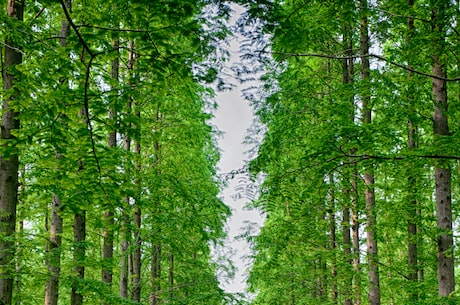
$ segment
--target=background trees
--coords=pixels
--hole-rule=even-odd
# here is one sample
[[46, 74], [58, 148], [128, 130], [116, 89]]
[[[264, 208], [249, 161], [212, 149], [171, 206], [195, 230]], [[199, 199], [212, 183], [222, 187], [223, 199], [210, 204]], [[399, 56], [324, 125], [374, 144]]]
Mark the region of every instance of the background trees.
[[[215, 171], [218, 154], [215, 144], [215, 132], [208, 123], [212, 110], [212, 92], [206, 83], [214, 80], [218, 59], [214, 55], [218, 40], [228, 34], [223, 22], [230, 10], [225, 4], [209, 1], [34, 1], [11, 1], [1, 3], [8, 10], [2, 10], [2, 71], [3, 89], [2, 161], [16, 166], [2, 166], [3, 187], [1, 193], [2, 234], [0, 241], [2, 304], [69, 304], [136, 304], [204, 304], [223, 304], [228, 297], [218, 285], [215, 272], [218, 267], [211, 259], [210, 244], [220, 242], [224, 236], [223, 224], [230, 211], [218, 198], [220, 183]], [[18, 203], [13, 202], [18, 191]]]
[[251, 289], [258, 294], [253, 304], [416, 304], [455, 303], [455, 280], [453, 262], [455, 258], [455, 218], [456, 208], [449, 203], [458, 200], [458, 190], [451, 189], [451, 179], [456, 180], [459, 154], [457, 142], [457, 128], [450, 123], [458, 121], [458, 76], [456, 56], [458, 7], [449, 1], [385, 1], [376, 3], [363, 1], [256, 1], [246, 3], [247, 13], [240, 24], [258, 24], [258, 33], [245, 26], [253, 42], [244, 45], [243, 51], [263, 60], [262, 69], [266, 71], [263, 88], [251, 96], [260, 120], [266, 127], [266, 134], [256, 157], [250, 164], [251, 173], [265, 177], [261, 186], [260, 196], [253, 204], [266, 213], [266, 222], [259, 235], [250, 237], [254, 244], [254, 263], [249, 280]]

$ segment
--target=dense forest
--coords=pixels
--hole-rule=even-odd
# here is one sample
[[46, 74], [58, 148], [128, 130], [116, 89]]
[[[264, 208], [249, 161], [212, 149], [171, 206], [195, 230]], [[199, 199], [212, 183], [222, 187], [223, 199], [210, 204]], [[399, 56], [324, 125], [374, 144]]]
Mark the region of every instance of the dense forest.
[[217, 131], [208, 123], [214, 108], [212, 84], [216, 79], [216, 72], [222, 60], [218, 44], [229, 33], [224, 23], [230, 11], [228, 6], [217, 1], [33, 1], [1, 0], [1, 51], [3, 91], [0, 172], [0, 304], [222, 304], [232, 302], [232, 297], [220, 289], [216, 271], [221, 263], [210, 254], [212, 245], [221, 243], [225, 235], [224, 224], [231, 210], [219, 199], [221, 182], [215, 171], [219, 155], [216, 145]]
[[[0, 42], [2, 118], [0, 139], [0, 304], [151, 304], [345, 304], [457, 304], [456, 283], [460, 270], [456, 265], [460, 160], [460, 1], [446, 0], [284, 0], [236, 0], [232, 3], [216, 0], [103, 1], [99, 0], [2, 0]], [[259, 142], [245, 168], [252, 180], [242, 180], [239, 197], [247, 189], [250, 207], [261, 211], [266, 219], [260, 231], [252, 230], [243, 235], [251, 244], [248, 292], [254, 297], [240, 298], [223, 290], [218, 273], [233, 270], [224, 257], [212, 255], [212, 248], [225, 242], [225, 223], [232, 212], [219, 195], [226, 181], [218, 175], [218, 131], [210, 122], [216, 107], [215, 91], [231, 87], [225, 83], [226, 40], [236, 32], [243, 37], [240, 50], [241, 62], [231, 69], [242, 81], [262, 77], [244, 93], [257, 115], [247, 141]], [[227, 25], [234, 3], [245, 9], [234, 28]]]
[[[266, 132], [255, 158], [247, 166], [255, 181], [262, 179], [258, 196], [251, 204], [265, 213], [266, 219], [260, 234], [246, 236], [253, 244], [253, 264], [248, 281], [250, 290], [257, 294], [252, 304], [458, 304], [455, 281], [460, 271], [455, 263], [458, 237], [460, 150], [460, 71], [460, 1], [418, 0], [264, 1], [246, 1], [247, 12], [240, 21], [242, 31], [248, 38], [242, 50], [255, 71], [263, 71], [262, 86], [248, 91], [247, 95], [256, 109], [260, 128]], [[250, 71], [246, 65], [238, 70], [242, 75]]]

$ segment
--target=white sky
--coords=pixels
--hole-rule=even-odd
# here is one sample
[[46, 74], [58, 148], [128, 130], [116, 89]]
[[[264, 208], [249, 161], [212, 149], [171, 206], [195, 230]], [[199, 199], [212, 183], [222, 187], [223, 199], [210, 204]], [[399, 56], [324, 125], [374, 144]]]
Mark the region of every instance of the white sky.
[[[219, 139], [218, 144], [221, 150], [221, 157], [219, 165], [220, 173], [226, 173], [237, 170], [243, 167], [246, 157], [246, 151], [250, 148], [243, 144], [244, 139], [251, 124], [253, 119], [252, 110], [248, 102], [241, 97], [241, 91], [246, 85], [239, 85], [238, 81], [234, 80], [229, 81], [237, 86], [230, 92], [219, 92], [216, 98], [218, 106], [213, 123], [219, 130], [223, 132], [223, 136]], [[232, 216], [228, 221], [227, 225], [228, 233], [228, 240], [225, 244], [226, 249], [230, 248], [233, 254], [231, 258], [234, 264], [237, 269], [233, 280], [227, 283], [221, 283], [221, 286], [228, 292], [237, 292], [244, 293], [246, 286], [245, 282], [247, 275], [248, 261], [243, 257], [250, 254], [248, 244], [243, 240], [237, 240], [234, 238], [242, 233], [247, 222], [262, 224], [262, 219], [258, 212], [244, 209], [248, 199], [244, 198], [238, 199], [234, 198], [237, 192], [236, 188], [240, 179], [244, 179], [246, 175], [236, 175], [228, 184], [228, 185], [221, 195], [224, 201], [232, 210]], [[237, 36], [230, 41], [230, 48], [232, 56], [228, 66], [239, 60], [239, 42]], [[235, 22], [237, 15], [242, 12], [239, 8], [230, 22]]]

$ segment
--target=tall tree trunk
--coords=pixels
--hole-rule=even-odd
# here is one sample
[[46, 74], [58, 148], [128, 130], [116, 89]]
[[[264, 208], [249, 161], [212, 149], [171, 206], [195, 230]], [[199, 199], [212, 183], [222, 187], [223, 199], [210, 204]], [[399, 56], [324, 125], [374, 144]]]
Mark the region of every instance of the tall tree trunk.
[[[435, 166], [435, 179], [436, 209], [437, 227], [439, 231], [437, 239], [438, 247], [438, 293], [440, 297], [448, 297], [455, 289], [454, 265], [453, 244], [452, 221], [451, 182], [451, 171], [447, 160], [439, 160]], [[445, 80], [433, 77], [432, 80], [432, 88], [434, 109], [433, 120], [435, 144], [443, 138], [449, 136], [449, 129], [447, 112], [448, 108], [447, 85]], [[441, 78], [446, 78], [446, 67], [442, 60], [445, 41], [445, 8], [441, 7], [435, 7], [432, 11], [432, 29], [437, 38], [435, 42], [433, 58], [432, 73]]]
[[169, 256], [169, 268], [168, 272], [169, 290], [169, 302], [175, 302], [173, 301], [174, 299], [174, 254], [171, 253]]
[[150, 284], [150, 305], [159, 305], [161, 301], [160, 297], [161, 283], [160, 285], [161, 267], [161, 245], [156, 243], [153, 247], [151, 257], [151, 261]]
[[138, 206], [134, 213], [134, 238], [133, 261], [133, 267], [132, 282], [133, 286], [132, 291], [132, 295], [131, 299], [136, 302], [140, 303], [141, 293], [141, 256], [142, 252], [141, 250], [142, 242], [140, 233], [141, 223], [141, 210]]
[[74, 215], [74, 250], [73, 248], [75, 266], [74, 271], [77, 277], [72, 283], [71, 296], [71, 305], [79, 305], [83, 304], [83, 295], [81, 292], [81, 283], [84, 279], [85, 270], [84, 263], [86, 252], [85, 246], [86, 232], [86, 213], [84, 210], [80, 210], [79, 212]]
[[[113, 204], [109, 202], [108, 207], [104, 214], [104, 220], [105, 226], [103, 234], [103, 245], [102, 258], [103, 262], [102, 273], [102, 282], [106, 284], [110, 288], [112, 287], [113, 275], [113, 267], [114, 237], [114, 227], [115, 223], [114, 216], [114, 208]], [[117, 132], [116, 128], [117, 114], [117, 106], [118, 94], [115, 94], [115, 97], [109, 110], [109, 123], [112, 129], [108, 135], [107, 141], [108, 147], [112, 149], [116, 147], [116, 140]], [[115, 84], [119, 79], [119, 61], [118, 56], [111, 61], [111, 77]], [[117, 55], [119, 54], [119, 42], [117, 38], [113, 42], [113, 47], [116, 51]], [[117, 90], [117, 85], [112, 87], [113, 92]], [[105, 304], [109, 304], [106, 301]]]
[[[15, 254], [14, 239], [15, 230], [18, 192], [18, 181], [19, 153], [13, 146], [9, 148], [10, 152], [8, 156], [1, 155], [0, 160], [0, 269], [0, 304], [11, 304], [12, 300], [13, 284], [15, 276], [15, 269], [14, 258]], [[20, 93], [18, 89], [13, 89], [16, 78], [12, 73], [12, 69], [17, 65], [21, 64], [22, 58], [20, 47], [12, 36], [17, 33], [13, 33], [5, 38], [5, 45], [3, 69], [3, 90], [14, 90], [11, 96], [4, 98], [2, 106], [2, 114], [1, 135], [2, 143], [14, 141], [15, 137], [13, 131], [19, 129], [19, 123], [18, 114], [14, 109], [10, 107], [10, 104]], [[24, 1], [8, 0], [7, 9], [8, 18], [16, 19], [23, 22]]]
[[[376, 219], [375, 206], [374, 179], [373, 168], [371, 163], [365, 170], [364, 175], [365, 191], [366, 213], [366, 238], [368, 266], [369, 288], [369, 299], [370, 305], [380, 305], [380, 284], [378, 258], [378, 245], [375, 234], [377, 223]], [[367, 0], [360, 0], [361, 25], [360, 30], [360, 36], [361, 58], [362, 65], [361, 76], [365, 87], [370, 86], [370, 80], [369, 45], [368, 22], [367, 16], [368, 12], [368, 5]], [[366, 88], [362, 97], [363, 119], [363, 124], [367, 125], [371, 124], [372, 116], [370, 101], [370, 95]]]
[[[353, 62], [352, 57], [353, 53], [352, 48], [352, 42], [350, 25], [347, 22], [344, 26], [343, 43], [344, 53], [346, 56], [342, 61], [342, 83], [344, 84], [347, 92], [353, 81]], [[342, 240], [344, 249], [345, 261], [351, 266], [353, 266], [353, 261], [351, 253], [352, 246], [350, 218], [350, 202], [342, 204]], [[351, 273], [347, 272], [345, 278], [344, 301], [346, 305], [352, 305], [352, 296], [351, 291], [353, 291], [353, 277]], [[345, 200], [351, 199], [351, 204], [356, 196], [352, 195], [357, 190], [353, 187], [352, 176], [347, 174], [345, 183], [351, 186], [346, 186], [344, 190]], [[350, 122], [353, 123], [355, 115], [354, 99], [354, 95], [350, 91], [348, 99], [350, 110]], [[351, 149], [350, 154], [355, 153]]]
[[[130, 211], [130, 197], [126, 196], [124, 199], [125, 207], [122, 212], [122, 225], [121, 232], [122, 230], [121, 252], [120, 279], [120, 297], [126, 299], [128, 298], [129, 274], [129, 261], [130, 257], [128, 250], [130, 245], [131, 233], [130, 226], [131, 228]], [[131, 39], [128, 43], [128, 61], [127, 65], [128, 73], [128, 82], [130, 85], [135, 61], [134, 52], [134, 43]], [[126, 132], [124, 140], [124, 149], [127, 153], [131, 151], [131, 141], [130, 132]], [[127, 105], [126, 106], [126, 117], [130, 117], [132, 113], [132, 97], [130, 97]], [[126, 183], [129, 184], [131, 177], [129, 170], [130, 165], [128, 165], [126, 169]], [[131, 123], [128, 123], [128, 130], [131, 129]]]
[[[61, 200], [57, 194], [53, 194], [52, 199], [52, 211], [50, 233], [48, 249], [49, 254], [48, 259], [48, 268], [49, 276], [46, 282], [45, 298], [44, 305], [57, 305], [59, 298], [59, 286], [61, 258], [61, 250], [63, 227], [63, 220], [60, 214], [62, 210], [62, 204]], [[67, 44], [67, 40], [70, 32], [70, 26], [68, 21], [65, 17], [61, 22], [60, 37], [60, 47], [64, 48]], [[61, 148], [57, 147], [56, 159], [58, 166], [58, 171], [62, 170], [59, 164], [61, 159], [63, 158]], [[66, 0], [65, 5], [69, 12], [71, 10], [72, 4], [72, 0]]]
[[49, 243], [48, 268], [49, 276], [46, 282], [45, 305], [58, 305], [59, 291], [60, 264], [61, 250], [61, 243], [63, 228], [63, 222], [62, 218], [59, 214], [62, 208], [62, 204], [60, 199], [57, 195], [53, 195], [52, 200], [52, 212]]
[[[417, 224], [419, 204], [417, 198], [418, 189], [417, 188], [417, 181], [415, 173], [412, 172], [414, 166], [410, 166], [409, 170], [408, 181], [409, 196], [408, 217], [407, 229], [408, 233], [408, 265], [409, 269], [408, 280], [416, 284], [418, 280], [418, 233]], [[408, 150], [415, 150], [417, 147], [417, 126], [415, 122], [415, 115], [416, 117], [414, 102], [412, 81], [413, 75], [412, 71], [409, 71], [408, 77], [409, 81], [409, 86], [407, 95], [409, 112], [408, 119]], [[407, 44], [411, 45], [414, 28], [414, 19], [412, 15], [407, 18], [407, 25], [408, 31]], [[409, 296], [410, 302], [417, 302], [418, 298], [418, 292], [412, 288]], [[414, 0], [408, 0], [408, 5], [411, 12], [414, 5]]]
[[132, 265], [132, 273], [131, 277], [132, 281], [132, 293], [131, 297], [132, 301], [140, 303], [141, 293], [141, 267], [142, 245], [141, 228], [142, 224], [141, 201], [141, 180], [142, 172], [141, 174], [142, 167], [141, 144], [141, 117], [140, 106], [136, 104], [136, 119], [137, 123], [135, 127], [136, 129], [136, 134], [134, 151], [136, 160], [135, 163], [135, 167], [136, 173], [134, 174], [135, 178], [134, 184], [136, 189], [136, 193], [133, 223], [134, 225], [134, 239]]
[[334, 177], [332, 173], [329, 177], [330, 195], [330, 205], [328, 213], [329, 215], [329, 248], [332, 253], [332, 257], [330, 266], [331, 270], [330, 269], [331, 277], [331, 299], [333, 304], [337, 304], [338, 299], [337, 276], [337, 271], [336, 252], [335, 254], [337, 241], [336, 238], [336, 219], [335, 215], [336, 203], [334, 188]]

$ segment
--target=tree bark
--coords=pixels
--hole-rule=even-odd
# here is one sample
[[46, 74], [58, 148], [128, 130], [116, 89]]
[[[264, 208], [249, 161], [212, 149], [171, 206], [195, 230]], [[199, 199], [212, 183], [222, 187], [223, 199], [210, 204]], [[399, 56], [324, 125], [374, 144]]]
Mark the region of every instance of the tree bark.
[[86, 233], [86, 211], [80, 211], [74, 215], [74, 251], [74, 260], [75, 264], [74, 271], [76, 273], [76, 277], [72, 283], [71, 294], [71, 305], [79, 305], [83, 304], [83, 295], [81, 292], [81, 283], [84, 279], [85, 270], [84, 263], [86, 251], [85, 247]]
[[[130, 263], [130, 257], [128, 250], [131, 240], [131, 233], [130, 226], [131, 228], [130, 211], [130, 197], [126, 196], [124, 199], [125, 207], [122, 212], [122, 233], [121, 250], [120, 281], [120, 297], [126, 299], [128, 298], [129, 275], [131, 268], [129, 267]], [[131, 39], [128, 43], [128, 62], [127, 66], [128, 72], [128, 83], [130, 84], [134, 66], [135, 59], [133, 50], [134, 48], [134, 43]], [[126, 132], [124, 140], [124, 149], [127, 153], [131, 151], [131, 141], [130, 132]], [[132, 113], [132, 97], [130, 97], [127, 105], [126, 106], [126, 112], [125, 114], [128, 118]], [[125, 183], [130, 184], [129, 164], [125, 170], [127, 178]], [[128, 123], [128, 129], [131, 129], [131, 123]]]
[[[438, 233], [437, 241], [438, 247], [437, 253], [438, 263], [438, 293], [440, 297], [448, 297], [455, 289], [454, 265], [453, 244], [452, 219], [451, 184], [451, 171], [447, 160], [439, 160], [435, 166], [435, 177], [436, 213]], [[435, 145], [438, 145], [441, 140], [449, 136], [448, 114], [447, 116], [448, 107], [447, 84], [445, 80], [436, 78], [432, 78], [432, 89], [434, 110], [433, 117], [433, 124]], [[433, 41], [433, 48], [434, 52], [433, 57], [432, 74], [441, 77], [446, 77], [446, 67], [441, 58], [445, 55], [444, 50], [446, 31], [446, 23], [445, 8], [441, 6], [442, 2], [439, 7], [433, 7], [432, 12], [432, 30], [435, 34], [435, 41]]]
[[337, 269], [336, 254], [335, 254], [337, 242], [336, 237], [336, 219], [335, 215], [336, 203], [334, 188], [334, 176], [331, 174], [329, 178], [330, 179], [329, 183], [330, 187], [330, 205], [328, 213], [329, 215], [329, 248], [332, 253], [332, 258], [330, 266], [331, 282], [331, 300], [333, 304], [337, 304], [338, 298], [337, 275]]
[[[59, 298], [59, 286], [61, 258], [61, 250], [63, 227], [63, 220], [60, 214], [62, 210], [62, 204], [61, 200], [57, 194], [53, 194], [52, 199], [52, 211], [49, 244], [48, 249], [48, 268], [49, 276], [46, 282], [45, 298], [44, 305], [57, 305]], [[66, 18], [61, 21], [60, 38], [60, 47], [64, 48], [67, 44], [67, 40], [70, 32], [70, 25]], [[61, 158], [62, 160], [61, 148], [57, 147], [56, 161], [58, 165], [58, 171], [62, 170], [59, 165]], [[66, 0], [65, 5], [68, 10], [71, 11], [72, 4], [72, 0]]]
[[46, 282], [45, 305], [58, 305], [59, 291], [60, 264], [61, 250], [61, 244], [63, 229], [63, 222], [62, 217], [58, 214], [61, 212], [62, 206], [61, 201], [57, 195], [53, 195], [52, 202], [52, 212], [49, 243], [48, 268], [49, 276]]
[[[417, 224], [419, 204], [416, 196], [418, 192], [417, 185], [417, 180], [416, 176], [413, 172], [413, 167], [411, 163], [408, 178], [408, 188], [409, 192], [408, 213], [407, 227], [408, 237], [408, 265], [409, 269], [408, 280], [416, 284], [418, 280], [418, 228]], [[407, 97], [409, 113], [408, 118], [408, 149], [414, 151], [417, 147], [417, 125], [414, 119], [416, 115], [415, 110], [412, 84], [413, 72], [409, 71], [408, 73], [409, 85]], [[407, 44], [411, 45], [414, 28], [414, 19], [412, 15], [407, 18], [407, 27], [408, 29]], [[418, 293], [415, 289], [411, 289], [409, 296], [409, 300], [414, 303], [418, 301]], [[414, 6], [414, 0], [408, 0], [408, 5], [410, 9]]]
[[[436, 165], [434, 171], [436, 186], [436, 222], [439, 233], [437, 240], [438, 242], [438, 292], [440, 297], [448, 297], [455, 289], [454, 262], [452, 224], [451, 176], [451, 171], [447, 162], [440, 161]], [[445, 137], [449, 136], [449, 127], [447, 115], [447, 109], [448, 105], [447, 98], [447, 85], [445, 80], [434, 78], [432, 80], [433, 101], [434, 103], [433, 124], [435, 143]], [[433, 61], [432, 71], [434, 75], [446, 77], [446, 66], [440, 61], [441, 54], [434, 54]], [[444, 35], [442, 28], [439, 24], [440, 15], [438, 10], [433, 10], [434, 23], [433, 30], [439, 34]]]
[[150, 305], [159, 305], [161, 301], [160, 297], [161, 283], [160, 285], [161, 267], [161, 245], [156, 243], [153, 247], [151, 257], [151, 261], [150, 284]]
[[[356, 194], [355, 180], [350, 173], [349, 169], [347, 168], [346, 184], [348, 185], [344, 188], [345, 201], [351, 200], [350, 201], [342, 205], [342, 239], [344, 250], [345, 259], [346, 263], [353, 267], [352, 248], [350, 217], [350, 206], [355, 206]], [[349, 58], [344, 58], [342, 61], [342, 82], [348, 90], [353, 82], [353, 62], [351, 58], [353, 54], [351, 29], [349, 23], [344, 24], [343, 44], [344, 54]], [[345, 305], [352, 305], [353, 303], [351, 290], [352, 292], [354, 290], [353, 283], [353, 277], [351, 273], [347, 271], [345, 279], [344, 300]], [[351, 124], [353, 124], [355, 118], [354, 93], [349, 93], [350, 96], [347, 99], [349, 103], [350, 111], [349, 115]], [[350, 155], [354, 154], [354, 150], [350, 150]], [[350, 268], [350, 271], [355, 269], [356, 268]], [[359, 239], [358, 241], [358, 249], [359, 247]], [[357, 238], [360, 235], [356, 234]]]
[[[109, 202], [108, 207], [104, 214], [104, 220], [105, 226], [103, 234], [102, 269], [102, 282], [108, 286], [110, 291], [112, 286], [113, 278], [113, 268], [114, 238], [114, 227], [115, 223], [114, 216], [115, 216], [113, 204]], [[118, 94], [116, 94], [109, 111], [109, 123], [112, 129], [108, 135], [107, 141], [108, 147], [112, 149], [116, 147], [116, 140], [117, 132], [116, 127], [117, 113], [116, 109]], [[114, 82], [119, 81], [119, 63], [118, 56], [111, 61], [111, 77]], [[113, 42], [113, 47], [118, 55], [119, 42], [117, 38]], [[114, 91], [118, 90], [116, 85], [111, 88]], [[111, 303], [104, 302], [104, 304], [109, 304]]]
[[[377, 223], [375, 212], [375, 203], [374, 182], [373, 165], [369, 164], [365, 170], [364, 175], [365, 190], [366, 212], [366, 241], [367, 249], [369, 288], [369, 299], [370, 305], [380, 305], [380, 284], [378, 258], [378, 244], [375, 235]], [[367, 16], [368, 12], [368, 5], [367, 0], [360, 0], [361, 27], [360, 28], [360, 42], [362, 69], [361, 74], [362, 81], [366, 83], [365, 87], [370, 85], [370, 81], [369, 45], [368, 22]], [[372, 114], [370, 102], [370, 94], [365, 91], [362, 96], [363, 124], [368, 125], [372, 123]]]
[[[16, 221], [18, 190], [19, 152], [14, 148], [6, 148], [10, 151], [9, 155], [1, 155], [0, 159], [0, 267], [0, 304], [11, 304], [15, 270], [14, 258], [15, 254], [14, 240]], [[5, 38], [5, 45], [3, 69], [3, 90], [14, 90], [10, 97], [4, 98], [2, 106], [2, 115], [1, 136], [2, 142], [9, 142], [14, 141], [15, 137], [13, 131], [19, 129], [19, 124], [18, 113], [11, 108], [10, 104], [19, 96], [20, 92], [14, 88], [16, 78], [12, 70], [16, 66], [22, 63], [22, 54], [19, 46], [12, 37]], [[8, 0], [7, 9], [8, 18], [15, 19], [19, 21], [23, 21], [24, 1]]]

